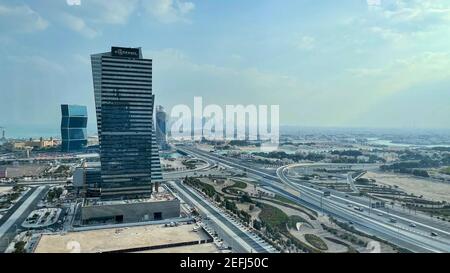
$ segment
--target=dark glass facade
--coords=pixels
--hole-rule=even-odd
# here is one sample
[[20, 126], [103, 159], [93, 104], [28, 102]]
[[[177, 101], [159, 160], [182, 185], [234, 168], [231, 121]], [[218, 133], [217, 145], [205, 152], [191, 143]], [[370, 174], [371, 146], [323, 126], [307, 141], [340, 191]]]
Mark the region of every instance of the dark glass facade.
[[166, 113], [161, 105], [156, 108], [156, 139], [158, 144], [161, 149], [166, 149], [167, 147], [167, 138], [166, 119], [167, 121]]
[[92, 55], [92, 64], [100, 149], [101, 173], [101, 183], [100, 190], [102, 198], [135, 198], [150, 195], [152, 191], [152, 182], [162, 179], [161, 174], [158, 149], [155, 150], [156, 143], [153, 128], [153, 110], [154, 97], [152, 93], [152, 60], [142, 58], [141, 50], [139, 49], [139, 58], [132, 55], [119, 56], [109, 53]]
[[87, 144], [87, 123], [88, 119], [86, 106], [72, 105], [61, 105], [62, 118], [61, 123], [61, 136], [62, 142], [61, 147], [63, 152], [69, 152], [80, 151], [84, 150]]

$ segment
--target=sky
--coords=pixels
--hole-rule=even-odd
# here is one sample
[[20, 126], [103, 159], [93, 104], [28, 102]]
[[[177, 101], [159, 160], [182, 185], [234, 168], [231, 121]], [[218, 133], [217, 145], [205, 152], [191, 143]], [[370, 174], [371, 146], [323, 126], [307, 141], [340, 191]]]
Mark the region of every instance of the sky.
[[142, 47], [146, 58], [153, 58], [153, 91], [156, 96], [156, 103], [164, 106], [168, 112], [176, 104], [193, 105], [194, 96], [202, 96], [205, 104], [280, 105], [280, 121], [281, 125], [300, 126], [398, 128], [450, 128], [450, 0], [295, 0], [289, 1], [267, 0], [40, 0], [0, 0], [0, 126], [6, 127], [10, 136], [58, 134], [60, 119], [60, 103], [87, 105], [89, 112], [89, 131], [95, 133], [95, 113], [90, 58], [91, 54], [109, 51], [111, 46]]

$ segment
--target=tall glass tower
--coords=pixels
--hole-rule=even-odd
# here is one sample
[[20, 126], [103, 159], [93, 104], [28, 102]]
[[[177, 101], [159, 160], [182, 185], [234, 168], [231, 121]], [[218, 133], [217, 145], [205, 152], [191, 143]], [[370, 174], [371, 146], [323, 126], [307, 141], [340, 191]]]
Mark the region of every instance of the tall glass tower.
[[87, 121], [88, 119], [86, 106], [72, 105], [61, 105], [62, 118], [61, 123], [61, 133], [62, 143], [61, 147], [63, 152], [82, 151], [86, 147], [87, 143]]
[[159, 153], [156, 143], [153, 122], [154, 96], [152, 92], [152, 60], [143, 58], [141, 48], [124, 48], [112, 47], [111, 52], [91, 55], [98, 131], [100, 148], [101, 176], [100, 193], [102, 198], [122, 199], [127, 198], [136, 198], [148, 196], [152, 193], [152, 184], [162, 180]]
[[166, 114], [163, 107], [161, 106], [157, 106], [156, 109], [156, 140], [160, 148], [161, 149], [165, 150], [167, 147], [167, 138], [166, 123], [167, 119]]

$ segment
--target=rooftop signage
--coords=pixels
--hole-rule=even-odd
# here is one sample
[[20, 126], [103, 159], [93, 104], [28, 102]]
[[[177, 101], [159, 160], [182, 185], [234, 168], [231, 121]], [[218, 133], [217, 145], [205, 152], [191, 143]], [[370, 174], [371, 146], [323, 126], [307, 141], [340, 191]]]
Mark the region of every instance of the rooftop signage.
[[126, 48], [116, 47], [112, 47], [111, 51], [112, 55], [112, 56], [117, 57], [135, 58], [139, 58], [140, 56], [139, 52], [139, 48]]

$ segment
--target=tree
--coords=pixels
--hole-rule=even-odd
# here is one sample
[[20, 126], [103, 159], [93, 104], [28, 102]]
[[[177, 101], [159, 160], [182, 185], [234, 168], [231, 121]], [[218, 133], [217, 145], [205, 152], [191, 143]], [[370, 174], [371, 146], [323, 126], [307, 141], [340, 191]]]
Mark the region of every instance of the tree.
[[215, 200], [217, 203], [221, 203], [221, 199], [219, 195], [217, 194], [216, 193]]
[[255, 219], [253, 222], [253, 228], [255, 228], [257, 230], [261, 230], [262, 224], [261, 226], [261, 222]]
[[15, 243], [14, 248], [15, 248], [14, 253], [26, 253], [25, 247], [26, 243], [24, 241], [20, 241]]
[[242, 195], [240, 199], [241, 203], [251, 203], [252, 201], [252, 200], [248, 194], [247, 193], [243, 195]]

